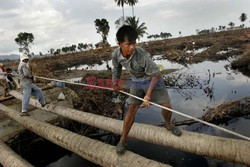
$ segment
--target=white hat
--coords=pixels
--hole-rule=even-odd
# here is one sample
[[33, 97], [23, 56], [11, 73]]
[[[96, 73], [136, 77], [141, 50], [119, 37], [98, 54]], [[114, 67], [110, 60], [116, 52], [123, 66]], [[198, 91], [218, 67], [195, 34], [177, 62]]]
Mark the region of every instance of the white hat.
[[26, 52], [25, 52], [20, 56], [20, 60], [21, 62], [25, 59], [29, 59], [28, 53]]

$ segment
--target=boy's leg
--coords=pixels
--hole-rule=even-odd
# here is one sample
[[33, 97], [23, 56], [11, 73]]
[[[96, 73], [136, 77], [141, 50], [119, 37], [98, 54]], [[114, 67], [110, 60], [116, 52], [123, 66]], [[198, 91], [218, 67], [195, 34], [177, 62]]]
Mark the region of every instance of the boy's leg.
[[[164, 118], [166, 125], [167, 128], [170, 128], [172, 125], [171, 119], [172, 115], [172, 112], [164, 109], [162, 109], [162, 115]], [[169, 108], [171, 108], [171, 106], [170, 102], [165, 102], [167, 103], [160, 104], [163, 106]]]
[[36, 86], [37, 85], [31, 84], [31, 89], [32, 87], [31, 91], [32, 89], [31, 94], [37, 98], [39, 102], [42, 106], [46, 103], [45, 98], [41, 89]]
[[125, 151], [125, 145], [124, 147], [127, 137], [127, 136], [134, 122], [135, 115], [139, 108], [139, 105], [135, 105], [131, 104], [129, 106], [129, 110], [126, 115], [124, 120], [122, 133], [120, 141], [117, 145], [116, 150], [117, 153], [119, 154], [123, 154]]
[[28, 110], [29, 103], [31, 94], [31, 89], [30, 85], [26, 86], [23, 86], [22, 89], [23, 96], [22, 103], [22, 112], [27, 112]]
[[124, 121], [122, 134], [120, 142], [123, 144], [125, 144], [126, 139], [129, 132], [134, 122], [135, 115], [139, 108], [139, 105], [135, 105], [131, 104], [129, 106], [129, 110], [126, 115]]
[[[125, 149], [124, 143], [125, 144], [127, 137], [127, 136], [134, 122], [134, 120], [137, 110], [138, 112], [139, 107], [142, 102], [143, 101], [134, 98], [130, 96], [129, 99], [129, 110], [126, 115], [124, 121], [123, 125], [123, 129], [120, 141], [117, 145], [116, 150], [118, 154], [120, 154], [124, 153]], [[141, 89], [138, 89], [134, 87], [131, 87], [130, 92], [132, 94], [136, 96], [143, 97], [144, 93], [145, 92]]]
[[[151, 100], [156, 103], [168, 108], [171, 108], [170, 99], [166, 88], [164, 82], [161, 82], [164, 80], [160, 80], [160, 86], [155, 88], [152, 93]], [[166, 126], [167, 130], [171, 131], [173, 135], [180, 136], [182, 134], [180, 130], [172, 124], [171, 120], [172, 112], [165, 109], [162, 109], [162, 114], [166, 123]]]
[[[162, 114], [164, 118], [166, 125], [166, 129], [172, 132], [173, 135], [177, 136], [181, 136], [182, 134], [181, 130], [177, 127], [172, 124], [171, 120], [172, 112], [164, 109], [162, 109]], [[171, 106], [169, 102], [162, 104], [161, 105], [163, 106], [171, 109]]]

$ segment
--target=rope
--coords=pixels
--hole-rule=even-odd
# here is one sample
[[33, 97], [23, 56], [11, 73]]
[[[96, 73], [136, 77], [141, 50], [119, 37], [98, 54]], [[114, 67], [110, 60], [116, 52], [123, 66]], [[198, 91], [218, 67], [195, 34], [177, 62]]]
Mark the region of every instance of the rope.
[[[250, 141], [250, 137], [245, 136], [227, 129], [224, 128], [216, 125], [199, 119], [185, 114], [167, 107], [163, 106], [160, 105], [153, 102], [148, 102], [152, 105], [154, 105], [158, 107], [172, 112], [185, 117], [196, 121], [201, 123], [212, 127], [228, 133], [233, 135], [247, 140]], [[82, 83], [76, 83], [68, 81], [62, 80], [54, 79], [43, 77], [36, 76], [34, 77], [46, 80], [61, 82], [71, 84], [83, 86], [86, 86], [96, 88], [111, 90], [115, 90], [113, 88], [98, 86], [94, 85], [90, 85]], [[118, 91], [129, 96], [133, 97], [142, 101], [147, 101], [142, 98], [136, 96], [121, 90]]]

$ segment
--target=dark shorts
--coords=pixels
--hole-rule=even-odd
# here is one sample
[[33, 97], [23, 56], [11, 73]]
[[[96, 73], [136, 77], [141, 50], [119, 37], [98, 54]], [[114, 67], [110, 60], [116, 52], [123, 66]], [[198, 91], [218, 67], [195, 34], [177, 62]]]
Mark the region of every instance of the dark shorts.
[[0, 79], [0, 86], [4, 87], [4, 89], [8, 88], [8, 87], [7, 83], [5, 79]]
[[[162, 104], [168, 102], [170, 102], [170, 99], [165, 85], [163, 79], [161, 79], [161, 81], [157, 83], [156, 87], [155, 88], [152, 93], [151, 99], [150, 101], [158, 104]], [[134, 85], [130, 87], [130, 94], [137, 96], [141, 98], [145, 98], [143, 97], [145, 96], [149, 86], [149, 83], [143, 82], [145, 83], [139, 82], [135, 83], [131, 83]], [[133, 97], [129, 96], [129, 104], [136, 104], [140, 105], [142, 102], [142, 101]]]

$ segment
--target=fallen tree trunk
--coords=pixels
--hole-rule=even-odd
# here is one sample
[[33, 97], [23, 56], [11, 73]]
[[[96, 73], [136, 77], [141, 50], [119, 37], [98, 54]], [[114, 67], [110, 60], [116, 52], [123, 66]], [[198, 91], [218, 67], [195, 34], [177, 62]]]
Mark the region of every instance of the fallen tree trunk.
[[242, 116], [250, 114], [250, 97], [246, 97], [239, 100], [227, 102], [217, 106], [208, 110], [204, 116], [203, 115], [202, 119], [208, 122], [220, 123]]
[[[191, 132], [183, 131], [183, 135], [179, 137], [174, 136], [168, 131], [164, 128], [148, 125], [143, 124], [135, 123], [127, 136], [140, 140], [155, 144], [172, 147], [180, 150], [185, 151], [196, 154], [238, 163], [250, 165], [250, 141], [232, 139], [219, 137]], [[106, 117], [84, 112], [79, 111], [60, 106], [56, 106], [51, 104], [43, 108], [41, 106], [36, 99], [31, 99], [30, 104], [37, 107], [42, 109], [53, 113], [79, 122], [85, 124], [109, 131], [117, 134], [121, 134], [122, 130], [122, 121], [113, 119]], [[15, 97], [21, 100], [22, 98], [22, 94], [15, 91], [11, 91], [10, 94]]]
[[0, 162], [3, 166], [14, 167], [33, 167], [33, 165], [32, 165], [17, 154], [3, 142], [0, 139]]
[[2, 110], [5, 115], [17, 122], [26, 128], [32, 131], [38, 135], [58, 145], [79, 155], [92, 162], [102, 166], [129, 166], [127, 167], [133, 166], [137, 167], [144, 166], [150, 166], [155, 167], [168, 166], [168, 165], [145, 158], [141, 156], [128, 151], [122, 156], [117, 155], [116, 151], [114, 146], [109, 145], [96, 140], [91, 139], [74, 133], [59, 127], [43, 122], [33, 119], [30, 117], [24, 117], [20, 116], [20, 112], [14, 110], [1, 104], [0, 105], [0, 110]]

